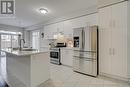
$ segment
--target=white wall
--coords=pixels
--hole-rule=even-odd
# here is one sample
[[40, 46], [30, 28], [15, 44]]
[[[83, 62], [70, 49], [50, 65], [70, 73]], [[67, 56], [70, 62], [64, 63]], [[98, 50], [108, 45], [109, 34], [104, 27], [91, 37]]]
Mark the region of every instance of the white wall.
[[17, 32], [23, 32], [24, 29], [20, 27], [12, 26], [8, 25], [0, 24], [0, 30], [12, 31]]

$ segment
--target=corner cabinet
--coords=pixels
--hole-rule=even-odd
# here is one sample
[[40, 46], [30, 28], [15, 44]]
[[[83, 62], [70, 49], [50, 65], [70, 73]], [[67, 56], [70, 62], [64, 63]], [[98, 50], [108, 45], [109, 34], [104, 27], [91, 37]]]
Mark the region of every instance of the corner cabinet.
[[106, 7], [102, 8], [99, 9], [99, 58], [100, 74], [107, 75], [111, 76], [115, 78], [120, 78], [124, 80], [128, 79], [127, 64], [127, 1], [120, 3]]

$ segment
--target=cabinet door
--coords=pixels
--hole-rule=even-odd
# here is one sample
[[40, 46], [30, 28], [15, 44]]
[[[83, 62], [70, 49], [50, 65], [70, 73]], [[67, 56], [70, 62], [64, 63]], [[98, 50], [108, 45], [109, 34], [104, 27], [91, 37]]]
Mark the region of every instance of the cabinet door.
[[107, 7], [99, 9], [99, 15], [98, 13], [99, 17], [98, 15], [99, 28], [102, 29], [112, 29], [110, 27], [112, 26], [111, 17], [111, 7]]
[[72, 19], [72, 28], [78, 28], [87, 26], [87, 21], [83, 19], [87, 19], [84, 17], [80, 17], [78, 18]]
[[113, 51], [112, 56], [113, 54], [112, 59], [112, 74], [118, 76], [128, 78], [127, 75], [127, 4], [128, 3], [125, 2], [115, 5], [112, 6], [112, 23], [113, 21], [112, 26], [113, 26], [112, 31], [112, 45]]
[[56, 24], [57, 26], [57, 32], [62, 32], [63, 34], [64, 28], [64, 22], [60, 22]]
[[111, 46], [111, 7], [104, 7], [106, 8], [99, 9], [99, 68], [101, 73], [104, 73], [111, 74], [111, 49], [112, 51]]
[[68, 37], [72, 38], [73, 36], [73, 35], [72, 22], [69, 20], [65, 21], [64, 22], [64, 34], [67, 38]]
[[57, 25], [55, 24], [50, 24], [52, 25], [48, 25], [44, 27], [44, 34], [45, 34], [44, 38], [47, 39], [53, 39], [54, 38], [54, 34], [58, 33], [57, 32]]
[[44, 26], [44, 39], [50, 38], [49, 37], [49, 33], [50, 29], [49, 31], [49, 26]]
[[54, 39], [54, 35], [57, 34], [57, 24], [50, 24], [52, 25], [48, 25], [50, 26], [50, 31], [49, 29], [50, 35], [49, 33], [50, 37], [48, 38], [53, 39]]
[[61, 52], [61, 63], [65, 65], [72, 66], [73, 62], [73, 51], [71, 50], [66, 49], [62, 49]]
[[111, 74], [111, 50], [112, 52], [111, 45], [111, 29], [101, 29], [99, 35], [100, 35], [99, 38], [100, 38], [99, 47], [100, 51], [99, 52], [99, 62], [100, 66], [99, 64], [100, 68], [100, 72], [104, 73]]

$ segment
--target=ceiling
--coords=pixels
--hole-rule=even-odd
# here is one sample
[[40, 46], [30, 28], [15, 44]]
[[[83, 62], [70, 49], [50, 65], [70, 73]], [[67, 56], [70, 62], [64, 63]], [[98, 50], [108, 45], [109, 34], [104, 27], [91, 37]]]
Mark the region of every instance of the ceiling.
[[[54, 18], [60, 17], [73, 12], [75, 11], [79, 11], [83, 9], [86, 9], [92, 6], [95, 6], [97, 4], [97, 0], [15, 0], [16, 9], [15, 13], [15, 17], [13, 18], [0, 18], [0, 24], [4, 24], [16, 26], [22, 27], [26, 27], [37, 24], [41, 22], [44, 22], [50, 20]], [[44, 15], [38, 12], [38, 9], [42, 7], [48, 9], [49, 13], [45, 15]]]

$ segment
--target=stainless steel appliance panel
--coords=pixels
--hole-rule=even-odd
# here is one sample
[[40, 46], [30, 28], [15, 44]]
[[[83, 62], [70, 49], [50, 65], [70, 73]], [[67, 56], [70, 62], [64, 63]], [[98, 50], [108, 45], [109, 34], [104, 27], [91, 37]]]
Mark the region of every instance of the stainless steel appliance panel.
[[61, 65], [60, 58], [60, 48], [51, 48], [50, 51], [51, 49], [50, 54], [50, 61], [51, 63]]
[[74, 70], [82, 73], [94, 76], [97, 76], [97, 67], [96, 69], [97, 64], [96, 60], [89, 59], [80, 57], [76, 57], [75, 55], [74, 60], [74, 67], [73, 65]]
[[82, 44], [83, 40], [82, 36], [83, 34], [83, 29], [85, 28], [78, 28], [74, 29], [74, 47], [76, 48], [83, 49], [83, 42]]
[[98, 58], [97, 60], [98, 56], [98, 37], [97, 26], [87, 26], [89, 27], [82, 28], [78, 28], [74, 29], [74, 37], [80, 36], [79, 37], [79, 46], [80, 47], [76, 46], [73, 47], [77, 49], [74, 49], [73, 65], [73, 70], [76, 71], [86, 74], [94, 76], [97, 76], [98, 67], [97, 63], [98, 65]]

